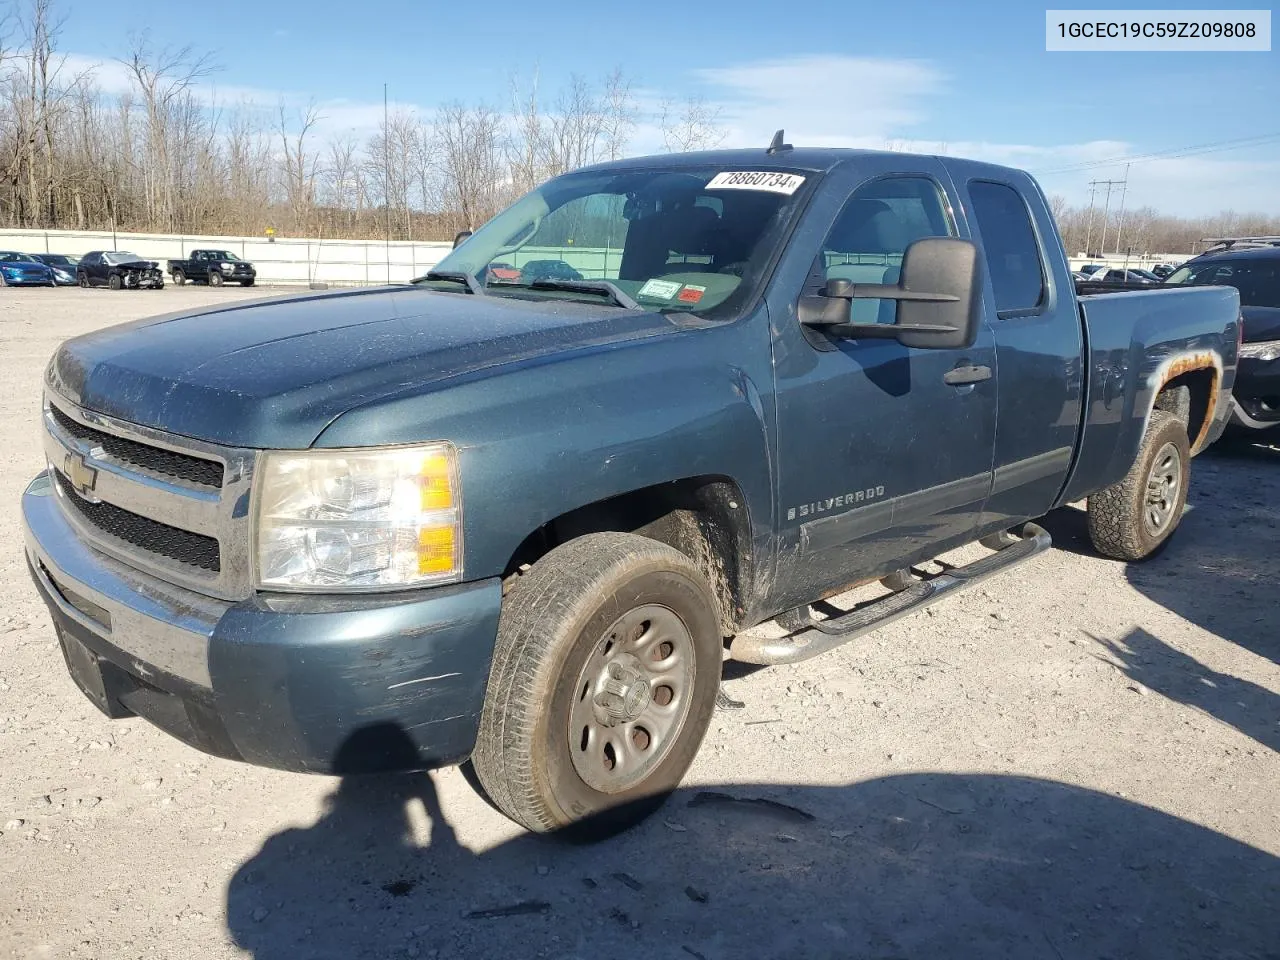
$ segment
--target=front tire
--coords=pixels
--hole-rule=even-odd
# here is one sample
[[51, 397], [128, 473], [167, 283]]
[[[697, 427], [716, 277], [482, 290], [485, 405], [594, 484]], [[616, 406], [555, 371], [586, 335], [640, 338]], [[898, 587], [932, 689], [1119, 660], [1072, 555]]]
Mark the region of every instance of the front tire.
[[120, 290], [123, 286], [123, 278], [118, 274], [111, 274], [108, 280], [108, 285], [111, 290]]
[[632, 826], [656, 810], [679, 783], [698, 750], [712, 716], [719, 685], [723, 643], [714, 601], [705, 579], [688, 557], [667, 545], [632, 534], [604, 533], [583, 536], [551, 551], [524, 574], [505, 597], [473, 763], [484, 790], [503, 813], [534, 832], [546, 832], [574, 826], [581, 837], [607, 836]]
[[78, 284], [81, 288], [86, 289], [90, 288], [90, 283], [87, 274], [82, 274], [78, 276]]
[[1128, 474], [1119, 482], [1089, 497], [1087, 506], [1089, 534], [1094, 547], [1105, 556], [1128, 561], [1140, 561], [1154, 556], [1165, 546], [1176, 531], [1184, 511], [1189, 483], [1191, 456], [1186, 424], [1168, 411], [1153, 410], [1139, 453]]
[[240, 282], [243, 287], [252, 287], [256, 284], [254, 279], [246, 280]]

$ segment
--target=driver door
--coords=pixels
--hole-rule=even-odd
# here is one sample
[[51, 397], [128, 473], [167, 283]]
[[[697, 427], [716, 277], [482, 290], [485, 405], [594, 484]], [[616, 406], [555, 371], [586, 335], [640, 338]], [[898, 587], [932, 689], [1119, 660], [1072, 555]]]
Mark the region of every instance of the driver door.
[[[959, 235], [949, 179], [936, 159], [896, 157], [860, 159], [832, 170], [810, 209], [833, 211], [821, 225], [805, 225], [795, 243], [809, 239], [809, 270], [801, 288], [790, 288], [785, 306], [771, 293], [770, 314], [785, 318], [774, 323], [779, 445], [778, 471], [780, 550], [777, 585], [784, 594], [780, 605], [795, 606], [855, 581], [877, 577], [973, 539], [991, 485], [996, 416], [995, 340], [985, 319], [973, 346], [956, 350], [909, 348], [892, 339], [837, 339], [798, 324], [795, 303], [801, 295], [816, 294], [828, 279], [841, 278], [857, 283], [897, 284], [905, 247], [921, 237]], [[853, 323], [894, 322], [895, 301], [859, 299], [852, 302]]]

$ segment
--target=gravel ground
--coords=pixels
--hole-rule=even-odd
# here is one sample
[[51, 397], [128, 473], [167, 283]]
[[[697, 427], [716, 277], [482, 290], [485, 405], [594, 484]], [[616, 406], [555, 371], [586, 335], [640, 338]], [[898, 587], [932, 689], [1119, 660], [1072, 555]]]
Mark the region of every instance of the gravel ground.
[[1190, 511], [1170, 549], [1149, 564], [1129, 567], [1090, 556], [1079, 511], [1069, 508], [1047, 519], [1058, 549], [851, 646], [796, 667], [732, 672], [725, 689], [746, 707], [719, 713], [686, 786], [643, 828], [593, 847], [572, 847], [523, 834], [473, 793], [459, 769], [414, 778], [337, 780], [262, 770], [202, 756], [138, 720], [107, 722], [72, 685], [22, 559], [17, 500], [41, 464], [36, 422], [41, 370], [61, 339], [134, 317], [243, 296], [244, 292], [187, 288], [133, 293], [69, 290], [0, 290], [0, 538], [0, 754], [0, 956], [49, 958], [702, 957], [763, 957], [1274, 958], [1280, 956], [1280, 640], [1274, 546], [1280, 519], [1280, 449], [1217, 450], [1195, 461]]

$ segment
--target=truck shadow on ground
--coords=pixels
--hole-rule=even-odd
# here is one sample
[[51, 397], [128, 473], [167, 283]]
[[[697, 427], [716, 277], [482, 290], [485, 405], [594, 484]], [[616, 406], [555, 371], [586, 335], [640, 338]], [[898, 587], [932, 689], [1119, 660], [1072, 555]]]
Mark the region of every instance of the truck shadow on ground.
[[[656, 816], [632, 831], [590, 846], [525, 835], [478, 854], [461, 846], [442, 815], [430, 776], [342, 778], [317, 824], [276, 834], [238, 871], [227, 889], [227, 922], [234, 942], [258, 960], [399, 957], [703, 958], [952, 957], [1275, 958], [1280, 940], [1280, 858], [1194, 824], [1110, 795], [1048, 781], [1016, 777], [922, 773], [833, 787], [751, 784], [678, 791]], [[422, 846], [411, 823], [431, 818], [430, 843]]]
[[[1280, 539], [1280, 449], [1233, 444], [1220, 448], [1216, 446], [1195, 460], [1189, 499], [1190, 508], [1166, 548], [1147, 562], [1126, 564], [1125, 577], [1138, 592], [1181, 617], [1253, 653], [1280, 664], [1280, 623], [1275, 612], [1280, 580], [1274, 561], [1276, 540]], [[1096, 558], [1089, 539], [1085, 512], [1066, 506], [1043, 519], [1042, 524], [1050, 533], [1057, 548]]]

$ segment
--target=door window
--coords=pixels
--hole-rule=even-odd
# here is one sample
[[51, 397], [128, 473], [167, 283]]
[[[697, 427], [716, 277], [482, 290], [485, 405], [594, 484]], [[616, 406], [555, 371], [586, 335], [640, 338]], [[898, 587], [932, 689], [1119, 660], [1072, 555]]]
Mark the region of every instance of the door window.
[[[1043, 302], [1046, 288], [1043, 264], [1029, 212], [1020, 194], [1007, 184], [985, 181], [973, 181], [968, 185], [972, 206], [988, 263], [998, 316], [1035, 311]], [[1122, 279], [1124, 273], [1111, 270]]]
[[[814, 292], [830, 279], [843, 279], [862, 284], [896, 284], [900, 278], [903, 256], [909, 244], [926, 237], [954, 235], [952, 222], [944, 196], [936, 183], [927, 177], [892, 177], [867, 183], [855, 191], [845, 205], [825, 240], [814, 268]], [[859, 298], [851, 303], [851, 323], [894, 323], [896, 311], [896, 301]]]

